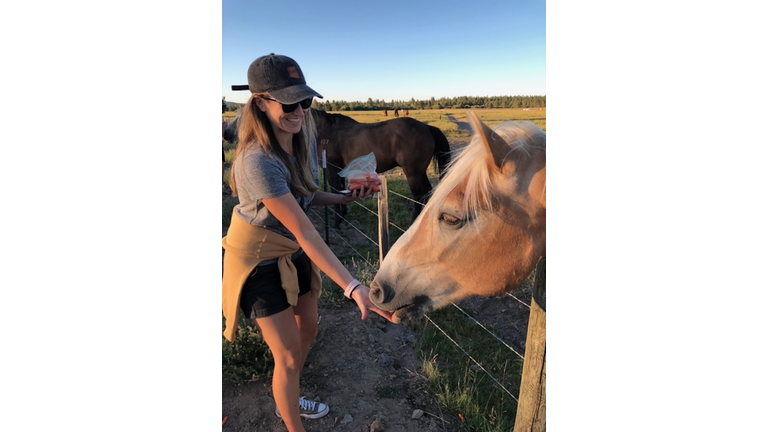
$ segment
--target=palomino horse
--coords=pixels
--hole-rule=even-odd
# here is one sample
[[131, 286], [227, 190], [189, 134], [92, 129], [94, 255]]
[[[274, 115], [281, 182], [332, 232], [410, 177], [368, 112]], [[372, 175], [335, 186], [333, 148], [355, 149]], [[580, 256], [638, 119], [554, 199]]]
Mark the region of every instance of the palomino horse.
[[481, 122], [473, 112], [468, 112], [474, 135], [470, 143], [453, 161], [420, 216], [395, 243], [383, 261], [371, 284], [370, 299], [379, 308], [395, 312], [395, 321], [418, 318], [430, 310], [438, 309], [472, 295], [491, 296], [514, 290], [531, 274], [541, 256], [545, 255], [546, 231], [546, 133], [531, 122], [507, 122], [492, 129]]
[[[323, 111], [313, 110], [317, 129], [318, 153], [326, 152], [327, 169], [326, 174], [330, 187], [334, 190], [344, 189], [343, 180], [338, 176], [338, 172], [354, 159], [373, 152], [377, 162], [376, 172], [382, 173], [398, 166], [402, 169], [414, 199], [420, 203], [414, 205], [412, 215], [414, 220], [419, 214], [432, 188], [427, 172], [432, 159], [436, 160], [440, 178], [450, 160], [450, 148], [446, 137], [439, 129], [411, 118], [398, 118], [375, 123], [360, 123], [350, 117], [340, 114], [330, 114]], [[339, 214], [345, 214], [346, 207], [337, 206], [335, 224], [338, 228], [340, 221]]]

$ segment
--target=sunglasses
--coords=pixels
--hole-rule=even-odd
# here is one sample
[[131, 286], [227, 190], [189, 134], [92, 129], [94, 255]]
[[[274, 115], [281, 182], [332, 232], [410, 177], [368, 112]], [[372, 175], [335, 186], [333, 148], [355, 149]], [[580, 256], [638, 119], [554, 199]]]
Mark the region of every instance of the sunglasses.
[[310, 97], [299, 102], [291, 104], [284, 104], [280, 102], [275, 99], [266, 97], [262, 97], [262, 99], [273, 101], [280, 103], [282, 107], [283, 113], [290, 113], [294, 112], [299, 105], [300, 105], [302, 109], [309, 109], [313, 102], [313, 97]]

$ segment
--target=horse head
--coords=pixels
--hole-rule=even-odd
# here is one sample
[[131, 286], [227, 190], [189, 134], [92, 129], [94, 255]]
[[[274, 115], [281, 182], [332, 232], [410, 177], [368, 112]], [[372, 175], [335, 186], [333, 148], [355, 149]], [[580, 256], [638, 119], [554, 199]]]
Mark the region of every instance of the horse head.
[[241, 114], [243, 107], [240, 107], [237, 111], [234, 119], [230, 122], [227, 125], [223, 132], [223, 139], [230, 143], [234, 144], [238, 139], [238, 124]]
[[546, 134], [532, 123], [507, 122], [492, 129], [481, 122], [473, 112], [468, 112], [474, 133], [471, 142], [453, 161], [421, 214], [393, 246], [383, 261], [371, 285], [370, 300], [379, 308], [395, 312], [395, 320], [418, 318], [430, 310], [438, 309], [472, 295], [491, 296], [511, 291], [521, 285], [534, 269], [540, 257], [545, 254], [546, 218]]

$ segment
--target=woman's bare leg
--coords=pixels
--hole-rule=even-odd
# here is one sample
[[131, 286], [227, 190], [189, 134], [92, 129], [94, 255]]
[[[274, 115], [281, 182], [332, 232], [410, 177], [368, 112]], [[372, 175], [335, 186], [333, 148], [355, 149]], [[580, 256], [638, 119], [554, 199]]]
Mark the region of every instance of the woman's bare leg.
[[316, 338], [318, 334], [318, 305], [317, 300], [312, 293], [308, 293], [299, 297], [297, 305], [294, 309], [294, 317], [300, 333], [302, 354], [302, 361], [300, 367], [300, 373], [305, 364], [309, 349], [311, 344]]
[[272, 385], [273, 395], [278, 409], [289, 432], [305, 432], [299, 413], [299, 379], [306, 353], [294, 314], [294, 308], [289, 308], [277, 314], [264, 318], [255, 319], [265, 341], [271, 350], [275, 363]]

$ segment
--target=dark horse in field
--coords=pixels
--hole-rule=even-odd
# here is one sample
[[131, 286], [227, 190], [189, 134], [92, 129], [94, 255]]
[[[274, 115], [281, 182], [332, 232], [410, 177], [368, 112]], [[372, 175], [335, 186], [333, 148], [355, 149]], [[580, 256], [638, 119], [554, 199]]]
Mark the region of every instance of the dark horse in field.
[[[403, 171], [414, 199], [424, 205], [432, 188], [427, 172], [432, 159], [437, 160], [438, 172], [441, 178], [450, 158], [450, 147], [445, 135], [437, 128], [410, 118], [400, 118], [374, 123], [360, 123], [350, 117], [340, 114], [330, 114], [323, 111], [313, 110], [317, 130], [318, 156], [325, 150], [327, 163], [326, 176], [332, 191], [344, 189], [344, 179], [338, 176], [338, 172], [354, 159], [372, 152], [376, 156], [377, 165], [376, 172], [382, 173], [399, 166]], [[346, 214], [346, 207], [337, 206], [334, 226], [338, 227], [340, 222], [339, 214]], [[415, 204], [412, 213], [413, 220], [419, 215], [423, 205]]]
[[[450, 148], [446, 137], [439, 129], [411, 118], [403, 117], [376, 123], [360, 123], [350, 117], [340, 114], [330, 114], [323, 111], [312, 109], [317, 130], [317, 148], [319, 161], [325, 149], [327, 166], [325, 173], [331, 192], [345, 189], [344, 179], [337, 175], [353, 159], [373, 152], [377, 162], [376, 172], [382, 173], [398, 166], [402, 168], [413, 197], [418, 202], [425, 204], [432, 187], [427, 174], [428, 167], [433, 159], [437, 162], [440, 179], [450, 159]], [[229, 143], [237, 140], [237, 125], [240, 113], [236, 117], [224, 130], [224, 137]], [[335, 209], [334, 228], [340, 225], [342, 215], [346, 214], [346, 206], [336, 205]], [[415, 204], [412, 213], [413, 220], [419, 215], [423, 205]]]

